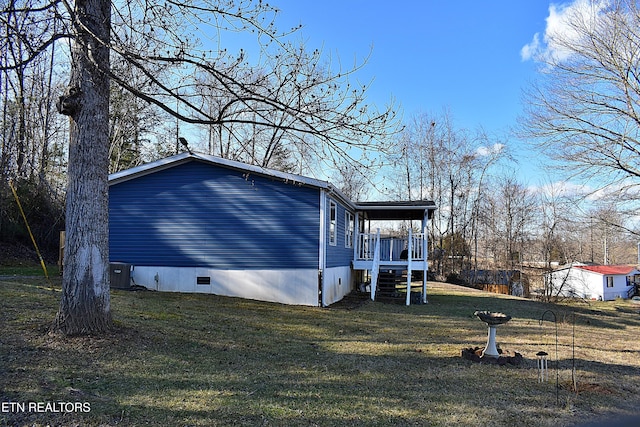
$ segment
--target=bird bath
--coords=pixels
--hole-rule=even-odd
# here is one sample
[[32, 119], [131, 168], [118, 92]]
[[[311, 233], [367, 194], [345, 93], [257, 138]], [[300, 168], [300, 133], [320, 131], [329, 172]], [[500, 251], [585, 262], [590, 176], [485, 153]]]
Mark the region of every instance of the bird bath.
[[506, 315], [502, 313], [485, 311], [477, 311], [473, 314], [488, 325], [488, 337], [486, 346], [482, 353], [482, 357], [487, 357], [496, 359], [500, 357], [500, 355], [497, 349], [495, 337], [496, 335], [496, 327], [505, 323], [511, 320], [511, 316]]

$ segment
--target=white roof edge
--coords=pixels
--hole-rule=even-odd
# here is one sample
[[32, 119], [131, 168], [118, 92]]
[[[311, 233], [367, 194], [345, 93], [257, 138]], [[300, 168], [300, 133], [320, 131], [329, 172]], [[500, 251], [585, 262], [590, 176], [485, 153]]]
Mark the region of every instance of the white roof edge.
[[109, 185], [115, 184], [160, 170], [171, 167], [184, 162], [190, 157], [189, 153], [181, 153], [173, 156], [163, 158], [159, 160], [147, 163], [131, 168], [110, 174], [109, 174], [108, 179]]
[[312, 178], [261, 167], [240, 162], [221, 158], [214, 156], [196, 153], [182, 153], [168, 157], [109, 175], [109, 185], [114, 185], [132, 179], [175, 166], [194, 160], [217, 165], [231, 169], [239, 170], [264, 176], [270, 177], [314, 187], [336, 191], [328, 182]]
[[335, 195], [336, 197], [340, 199], [346, 204], [353, 210], [357, 210], [357, 204], [352, 201], [339, 189], [332, 184], [331, 183], [327, 183], [327, 191], [331, 194]]

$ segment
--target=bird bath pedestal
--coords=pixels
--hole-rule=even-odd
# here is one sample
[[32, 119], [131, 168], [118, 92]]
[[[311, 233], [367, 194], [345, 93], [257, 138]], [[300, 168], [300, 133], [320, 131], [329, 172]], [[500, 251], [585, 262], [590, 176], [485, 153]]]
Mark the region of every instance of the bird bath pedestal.
[[482, 353], [482, 357], [487, 357], [496, 359], [500, 357], [500, 355], [497, 349], [495, 337], [496, 335], [496, 327], [509, 321], [512, 317], [502, 313], [483, 311], [477, 311], [473, 314], [488, 325], [488, 337], [486, 346]]

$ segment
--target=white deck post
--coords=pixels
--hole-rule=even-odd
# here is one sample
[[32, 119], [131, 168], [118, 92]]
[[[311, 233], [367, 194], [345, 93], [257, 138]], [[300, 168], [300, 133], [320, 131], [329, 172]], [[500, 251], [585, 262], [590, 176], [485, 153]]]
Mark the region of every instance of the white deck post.
[[356, 210], [354, 219], [353, 242], [353, 260], [357, 260], [359, 258], [360, 248], [360, 244], [359, 219], [359, 214]]
[[371, 300], [375, 302], [375, 296], [378, 277], [379, 273], [380, 257], [380, 229], [377, 229], [377, 231], [374, 249], [374, 253], [371, 274]]
[[428, 210], [426, 210], [422, 222], [422, 243], [423, 261], [424, 259], [423, 268], [423, 279], [422, 294], [423, 304], [427, 304], [427, 286], [428, 264], [428, 243], [427, 228], [428, 214]]
[[406, 305], [408, 306], [410, 305], [411, 291], [412, 267], [412, 260], [413, 256], [412, 251], [412, 234], [411, 227], [409, 227], [408, 236], [408, 246], [407, 251], [408, 249], [407, 264], [407, 286]]

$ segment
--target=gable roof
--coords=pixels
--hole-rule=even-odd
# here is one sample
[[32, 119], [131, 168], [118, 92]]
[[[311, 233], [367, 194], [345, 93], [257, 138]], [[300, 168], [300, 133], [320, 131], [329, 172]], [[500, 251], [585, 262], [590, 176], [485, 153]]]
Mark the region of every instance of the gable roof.
[[426, 210], [430, 219], [436, 207], [435, 202], [426, 200], [413, 201], [367, 202], [353, 202], [338, 189], [329, 182], [299, 175], [284, 172], [204, 154], [185, 152], [115, 173], [109, 175], [109, 186], [113, 185], [193, 161], [197, 161], [244, 172], [263, 176], [289, 183], [313, 187], [324, 190], [345, 203], [352, 209], [364, 211], [369, 219], [422, 219]]
[[166, 169], [192, 161], [198, 161], [215, 165], [227, 168], [249, 172], [264, 176], [281, 179], [288, 182], [328, 189], [330, 185], [328, 182], [293, 174], [270, 169], [209, 155], [194, 153], [181, 153], [175, 155], [118, 172], [109, 175], [109, 185], [115, 184]]
[[627, 275], [637, 269], [633, 266], [623, 265], [583, 265], [574, 267], [577, 268], [603, 275]]
[[184, 152], [158, 160], [115, 173], [109, 175], [109, 186], [113, 185], [177, 166], [190, 162], [196, 161], [242, 172], [249, 174], [253, 174], [281, 181], [289, 184], [307, 186], [325, 190], [351, 207], [355, 208], [354, 203], [349, 200], [341, 191], [326, 181], [267, 168], [205, 154]]

